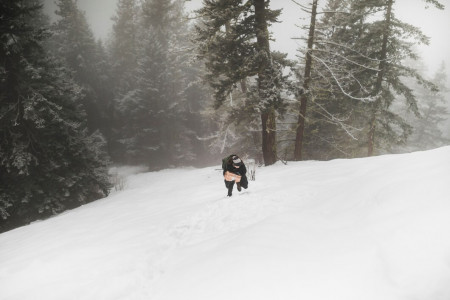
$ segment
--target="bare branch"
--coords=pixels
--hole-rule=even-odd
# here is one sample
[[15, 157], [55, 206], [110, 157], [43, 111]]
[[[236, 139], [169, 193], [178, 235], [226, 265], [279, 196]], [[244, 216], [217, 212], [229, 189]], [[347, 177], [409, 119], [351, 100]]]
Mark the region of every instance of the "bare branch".
[[352, 99], [365, 102], [372, 102], [376, 99], [375, 98], [371, 96], [365, 97], [355, 97], [346, 92], [342, 86], [341, 82], [339, 80], [331, 69], [323, 60], [312, 54], [311, 53], [311, 57], [325, 66], [326, 70], [327, 68], [328, 70], [334, 79], [342, 93], [346, 96]]
[[344, 48], [353, 52], [357, 54], [366, 59], [377, 62], [380, 62], [380, 60], [378, 59], [371, 58], [353, 49], [352, 48], [345, 45], [340, 44], [329, 41], [323, 40], [316, 40], [317, 43], [321, 43], [330, 44]]
[[345, 123], [349, 118], [348, 116], [346, 119], [339, 119], [334, 115], [327, 111], [323, 106], [318, 103], [313, 101], [314, 105], [316, 105], [322, 111], [315, 110], [318, 114], [322, 115], [328, 122], [335, 125], [339, 125], [346, 133], [349, 136], [354, 140], [358, 140], [351, 131], [362, 131], [362, 129], [356, 128]]
[[333, 148], [334, 148], [338, 151], [342, 153], [348, 157], [352, 157], [351, 156], [350, 154], [345, 152], [339, 148], [334, 144], [325, 139], [320, 136], [316, 134], [311, 134], [317, 137], [321, 140], [329, 144]]
[[307, 13], [311, 13], [311, 12], [310, 8], [306, 6], [301, 4], [294, 0], [290, 0], [293, 2], [297, 5], [303, 9], [301, 10], [305, 10]]
[[344, 56], [335, 52], [333, 52], [326, 50], [318, 49], [314, 49], [314, 51], [325, 52], [329, 53], [332, 55], [340, 57], [345, 60], [355, 65], [368, 70], [372, 70], [377, 72], [381, 71], [377, 68], [375, 68], [363, 65]]

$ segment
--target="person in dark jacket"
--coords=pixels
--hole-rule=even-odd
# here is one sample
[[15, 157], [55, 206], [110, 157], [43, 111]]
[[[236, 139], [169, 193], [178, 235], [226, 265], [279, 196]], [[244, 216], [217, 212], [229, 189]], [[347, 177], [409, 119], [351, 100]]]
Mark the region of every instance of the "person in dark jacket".
[[[223, 169], [223, 173], [224, 177], [227, 171], [234, 174], [241, 176], [240, 181], [236, 183], [237, 189], [240, 193], [241, 188], [248, 189], [248, 181], [246, 175], [247, 170], [245, 165], [240, 158], [236, 155], [230, 155]], [[235, 181], [234, 180], [227, 181], [225, 178], [225, 185], [228, 191], [228, 197], [231, 197]]]

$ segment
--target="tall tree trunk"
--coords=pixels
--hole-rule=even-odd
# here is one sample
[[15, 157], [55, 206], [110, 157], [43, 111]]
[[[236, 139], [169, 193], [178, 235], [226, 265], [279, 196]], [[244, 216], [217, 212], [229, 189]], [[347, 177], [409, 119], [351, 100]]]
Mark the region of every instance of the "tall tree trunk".
[[315, 24], [316, 23], [317, 7], [318, 0], [314, 0], [312, 6], [311, 16], [308, 39], [306, 57], [303, 87], [303, 92], [300, 99], [300, 108], [298, 118], [296, 136], [294, 154], [294, 160], [298, 161], [302, 160], [302, 151], [304, 135], [305, 121], [306, 112], [308, 95], [309, 95], [309, 87], [311, 79], [312, 56], [311, 55], [314, 40]]
[[[257, 40], [258, 51], [261, 55], [262, 59], [261, 65], [258, 72], [258, 84], [259, 94], [261, 101], [265, 100], [266, 91], [271, 88], [268, 84], [269, 73], [271, 69], [271, 60], [268, 29], [267, 24], [265, 5], [265, 0], [254, 0], [255, 14], [255, 21]], [[262, 129], [262, 149], [264, 162], [266, 166], [275, 163], [277, 159], [276, 138], [276, 133], [275, 110], [272, 106], [264, 107], [262, 114], [261, 115]]]
[[[272, 164], [276, 162], [276, 148], [274, 149], [276, 142], [276, 137], [275, 132], [271, 135], [272, 128], [275, 128], [275, 114], [273, 107], [272, 110], [261, 113], [262, 129], [262, 142], [263, 158], [266, 166]], [[269, 160], [272, 163], [268, 163]]]
[[378, 97], [376, 99], [372, 104], [371, 109], [371, 117], [369, 126], [368, 143], [368, 156], [372, 156], [374, 151], [375, 137], [376, 126], [377, 116], [376, 118], [377, 113], [381, 107], [381, 99], [382, 83], [386, 70], [387, 46], [390, 33], [390, 29], [391, 19], [393, 0], [388, 0], [386, 13], [385, 18], [385, 27], [383, 33], [382, 46], [380, 56], [379, 70], [377, 76], [374, 92], [373, 94]]

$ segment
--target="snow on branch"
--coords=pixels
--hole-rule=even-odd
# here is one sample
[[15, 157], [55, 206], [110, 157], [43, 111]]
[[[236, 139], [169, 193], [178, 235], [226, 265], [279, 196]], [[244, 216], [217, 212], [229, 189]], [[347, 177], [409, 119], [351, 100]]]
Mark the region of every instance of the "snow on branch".
[[342, 86], [341, 82], [339, 80], [336, 76], [332, 69], [321, 59], [318, 57], [312, 54], [311, 53], [311, 57], [315, 60], [321, 63], [330, 73], [334, 80], [337, 84], [342, 93], [346, 96], [352, 99], [365, 102], [374, 102], [376, 99], [377, 98], [372, 96], [362, 97], [357, 97], [353, 96], [346, 92]]
[[377, 72], [381, 71], [377, 68], [375, 68], [368, 66], [366, 66], [348, 58], [343, 55], [340, 54], [336, 52], [332, 52], [327, 50], [318, 49], [314, 49], [314, 51], [326, 52], [331, 54], [332, 55], [337, 56], [355, 65], [368, 70], [372, 70]]
[[344, 48], [351, 51], [368, 60], [373, 61], [379, 63], [380, 61], [381, 60], [369, 57], [354, 49], [345, 45], [325, 40], [319, 39], [315, 41], [318, 43], [325, 43], [334, 45], [340, 47]]
[[341, 119], [338, 118], [333, 114], [327, 111], [323, 106], [318, 103], [314, 101], [313, 100], [314, 105], [318, 107], [321, 111], [315, 110], [318, 114], [319, 114], [323, 116], [329, 122], [333, 124], [338, 125], [354, 140], [358, 140], [351, 131], [361, 131], [363, 130], [352, 126], [345, 123], [350, 117], [351, 112], [347, 118]]

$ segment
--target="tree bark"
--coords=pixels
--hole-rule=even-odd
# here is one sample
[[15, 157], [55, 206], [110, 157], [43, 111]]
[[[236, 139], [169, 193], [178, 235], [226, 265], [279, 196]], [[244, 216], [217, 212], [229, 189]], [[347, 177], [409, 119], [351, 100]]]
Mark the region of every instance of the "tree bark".
[[[258, 52], [261, 54], [262, 60], [258, 73], [258, 86], [260, 99], [263, 101], [266, 94], [265, 91], [270, 88], [267, 84], [268, 73], [270, 69], [271, 60], [268, 29], [267, 24], [265, 4], [265, 0], [254, 0], [255, 14], [255, 22]], [[265, 166], [274, 164], [277, 160], [276, 137], [275, 109], [270, 106], [264, 107], [261, 114], [262, 130], [262, 149]]]
[[387, 46], [390, 33], [390, 29], [392, 10], [393, 0], [388, 0], [386, 13], [385, 18], [385, 28], [383, 32], [382, 46], [380, 56], [379, 70], [377, 76], [376, 85], [375, 83], [374, 95], [378, 98], [372, 103], [371, 116], [369, 125], [368, 144], [368, 156], [372, 156], [374, 151], [375, 139], [376, 124], [377, 118], [376, 116], [381, 106], [381, 95], [379, 95], [382, 90], [382, 83], [386, 70]]
[[270, 165], [276, 162], [276, 148], [274, 148], [276, 144], [276, 136], [274, 131], [272, 131], [275, 126], [275, 115], [274, 111], [269, 111], [261, 113], [262, 129], [262, 142], [263, 158], [266, 165]]
[[300, 108], [299, 112], [297, 125], [295, 145], [294, 154], [294, 160], [298, 161], [302, 160], [302, 151], [304, 136], [305, 123], [305, 119], [307, 107], [307, 103], [309, 92], [309, 87], [311, 79], [312, 56], [311, 56], [314, 39], [315, 26], [316, 20], [317, 10], [317, 6], [318, 0], [314, 0], [312, 6], [311, 16], [308, 39], [306, 57], [304, 76], [303, 88], [303, 92], [300, 98]]

